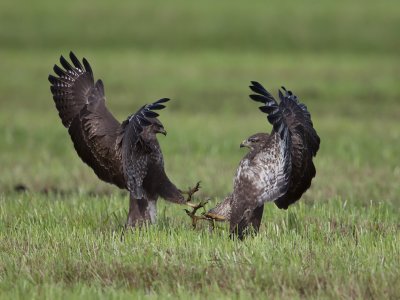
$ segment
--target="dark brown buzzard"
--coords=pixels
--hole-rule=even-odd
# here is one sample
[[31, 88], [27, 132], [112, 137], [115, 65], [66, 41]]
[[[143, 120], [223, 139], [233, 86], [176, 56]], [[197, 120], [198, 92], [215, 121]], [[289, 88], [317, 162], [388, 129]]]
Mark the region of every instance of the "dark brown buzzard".
[[[115, 119], [106, 106], [103, 82], [99, 79], [95, 82], [91, 67], [85, 58], [80, 62], [72, 52], [70, 54], [71, 64], [61, 55], [60, 62], [63, 68], [55, 65], [53, 69], [57, 76], [49, 75], [48, 79], [51, 84], [50, 88], [63, 125], [67, 128], [77, 153], [86, 164], [91, 167], [97, 176], [102, 180], [128, 190], [130, 194], [130, 202], [127, 225], [132, 226], [146, 222], [154, 222], [156, 217], [156, 202], [159, 196], [171, 202], [182, 204], [186, 203], [181, 191], [171, 182], [165, 172], [163, 156], [156, 136], [157, 132], [166, 135], [166, 132], [161, 122], [157, 119], [158, 115], [155, 111], [165, 108], [164, 104], [170, 100], [166, 97], [151, 104], [145, 105], [121, 123]], [[198, 187], [189, 191], [190, 195], [197, 190]]]
[[268, 121], [273, 125], [272, 133], [257, 133], [242, 142], [240, 146], [249, 148], [250, 150], [241, 161], [235, 175], [233, 193], [227, 197], [217, 206], [206, 213], [205, 217], [220, 221], [226, 220], [230, 221], [230, 234], [237, 234], [242, 240], [250, 224], [257, 232], [262, 218], [265, 202], [274, 202], [279, 208], [286, 209], [292, 204], [297, 201], [310, 186], [312, 180], [316, 174], [313, 158], [319, 149], [320, 139], [313, 127], [310, 114], [304, 104], [300, 103], [297, 96], [283, 88], [284, 94], [279, 90], [280, 103], [278, 104], [271, 94], [258, 82], [252, 82], [251, 89], [255, 94], [250, 95], [251, 99], [262, 103], [260, 110], [268, 115]]

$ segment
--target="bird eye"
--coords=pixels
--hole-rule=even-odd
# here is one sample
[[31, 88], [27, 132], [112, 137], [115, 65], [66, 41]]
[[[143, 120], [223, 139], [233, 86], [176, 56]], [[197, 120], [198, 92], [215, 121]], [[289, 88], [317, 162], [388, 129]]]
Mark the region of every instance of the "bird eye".
[[251, 138], [248, 140], [252, 143], [255, 143], [259, 141], [259, 139], [257, 138]]

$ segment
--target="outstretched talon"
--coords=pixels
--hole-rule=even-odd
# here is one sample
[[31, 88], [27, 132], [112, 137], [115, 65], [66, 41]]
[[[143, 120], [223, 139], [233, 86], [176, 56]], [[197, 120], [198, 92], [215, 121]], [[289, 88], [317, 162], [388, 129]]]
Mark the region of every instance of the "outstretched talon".
[[208, 200], [204, 200], [197, 204], [195, 204], [188, 202], [186, 203], [194, 210], [190, 211], [186, 209], [185, 210], [186, 214], [192, 219], [192, 224], [193, 228], [196, 228], [197, 222], [197, 221], [202, 219], [209, 220], [208, 218], [203, 215], [197, 216], [196, 215], [197, 210], [205, 206], [208, 202]]
[[183, 194], [187, 194], [188, 196], [189, 197], [185, 200], [188, 202], [191, 201], [193, 195], [198, 191], [199, 191], [200, 187], [200, 181], [198, 181], [196, 185], [194, 186], [196, 187], [191, 188], [189, 187], [188, 191], [179, 191]]

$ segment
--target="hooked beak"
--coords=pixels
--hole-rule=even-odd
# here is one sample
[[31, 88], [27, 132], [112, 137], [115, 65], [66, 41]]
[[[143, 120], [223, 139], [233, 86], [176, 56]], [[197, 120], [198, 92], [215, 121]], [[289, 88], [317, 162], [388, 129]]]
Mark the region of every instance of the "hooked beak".
[[240, 148], [247, 147], [249, 147], [247, 140], [245, 140], [240, 144]]
[[164, 135], [165, 137], [167, 134], [167, 133], [165, 129], [163, 128], [161, 128], [157, 130], [157, 133], [160, 133]]

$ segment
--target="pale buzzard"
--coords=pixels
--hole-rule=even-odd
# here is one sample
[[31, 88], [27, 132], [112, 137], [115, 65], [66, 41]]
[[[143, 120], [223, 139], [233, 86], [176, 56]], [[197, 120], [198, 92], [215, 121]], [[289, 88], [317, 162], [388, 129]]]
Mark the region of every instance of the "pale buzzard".
[[262, 217], [265, 202], [274, 202], [279, 208], [287, 209], [289, 205], [299, 200], [303, 193], [310, 187], [312, 179], [316, 174], [313, 158], [319, 149], [320, 139], [313, 127], [310, 114], [305, 105], [299, 102], [297, 96], [283, 88], [284, 94], [279, 90], [280, 103], [278, 104], [271, 94], [258, 82], [252, 82], [251, 89], [255, 94], [249, 95], [251, 99], [263, 103], [260, 110], [268, 115], [268, 120], [273, 126], [272, 133], [257, 133], [242, 142], [240, 146], [249, 148], [250, 150], [241, 161], [235, 175], [233, 193], [227, 197], [219, 204], [205, 214], [206, 218], [222, 221], [229, 220], [231, 234], [236, 234], [242, 239], [249, 225], [258, 231]]

